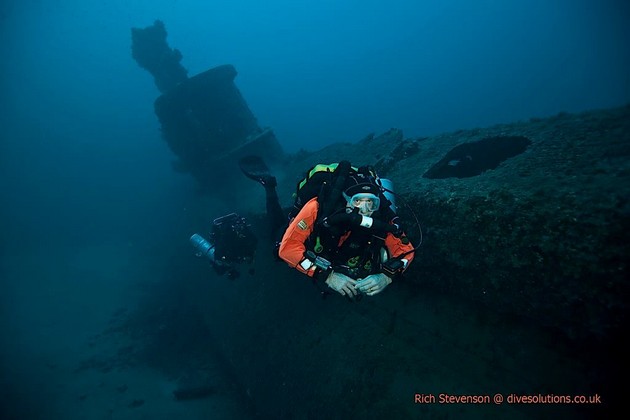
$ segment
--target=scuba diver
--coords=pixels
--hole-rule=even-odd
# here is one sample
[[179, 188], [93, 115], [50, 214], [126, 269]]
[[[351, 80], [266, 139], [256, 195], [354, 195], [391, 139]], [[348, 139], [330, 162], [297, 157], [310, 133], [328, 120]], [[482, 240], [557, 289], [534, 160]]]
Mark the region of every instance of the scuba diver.
[[[213, 220], [212, 229], [207, 239], [196, 233], [190, 237], [190, 241], [196, 251], [196, 255], [200, 257], [205, 257], [209, 259], [215, 271], [220, 275], [227, 274], [228, 278], [233, 279], [237, 278], [241, 275], [234, 265], [243, 263], [252, 264], [257, 246], [257, 239], [251, 230], [250, 225], [245, 218], [235, 213], [231, 213]], [[249, 273], [253, 275], [253, 268]]]
[[381, 292], [410, 265], [415, 249], [401, 228], [395, 210], [391, 190], [384, 187], [389, 181], [378, 177], [370, 166], [356, 168], [346, 161], [328, 165], [316, 165], [298, 185], [294, 206], [285, 218], [275, 190], [276, 180], [269, 172], [262, 159], [256, 156], [248, 156], [238, 163], [246, 176], [260, 183], [265, 188], [267, 213], [273, 232], [281, 227], [281, 238], [277, 244], [278, 257], [292, 267], [317, 281], [324, 281], [329, 288], [351, 299], [360, 298], [362, 294], [372, 296]]

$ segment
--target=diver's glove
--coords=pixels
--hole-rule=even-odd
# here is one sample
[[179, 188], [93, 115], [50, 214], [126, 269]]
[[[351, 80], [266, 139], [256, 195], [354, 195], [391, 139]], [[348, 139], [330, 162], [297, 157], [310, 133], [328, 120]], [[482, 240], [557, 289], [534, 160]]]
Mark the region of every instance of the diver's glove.
[[325, 282], [328, 286], [342, 295], [347, 296], [351, 298], [359, 294], [355, 288], [356, 280], [353, 279], [343, 274], [332, 271], [328, 276]]
[[373, 274], [368, 276], [363, 279], [356, 282], [356, 289], [361, 292], [366, 293], [369, 297], [379, 293], [387, 287], [392, 281], [392, 279], [383, 273], [379, 273], [377, 274]]

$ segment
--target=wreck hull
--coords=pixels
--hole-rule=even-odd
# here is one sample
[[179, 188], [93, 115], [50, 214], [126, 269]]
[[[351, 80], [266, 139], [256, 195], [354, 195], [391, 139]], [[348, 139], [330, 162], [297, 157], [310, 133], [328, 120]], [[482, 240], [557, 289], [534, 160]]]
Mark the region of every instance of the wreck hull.
[[[237, 168], [236, 163], [238, 158], [250, 154], [259, 154], [269, 161], [274, 162], [282, 158], [283, 152], [272, 130], [259, 127], [256, 119], [234, 82], [237, 72], [232, 65], [222, 65], [206, 71], [186, 80], [156, 99], [155, 104], [155, 112], [160, 121], [162, 136], [178, 159], [172, 165], [179, 172], [190, 172], [205, 188], [214, 188], [217, 184], [216, 177], [224, 174], [226, 170], [233, 174]], [[229, 177], [223, 177], [222, 181], [229, 181]]]

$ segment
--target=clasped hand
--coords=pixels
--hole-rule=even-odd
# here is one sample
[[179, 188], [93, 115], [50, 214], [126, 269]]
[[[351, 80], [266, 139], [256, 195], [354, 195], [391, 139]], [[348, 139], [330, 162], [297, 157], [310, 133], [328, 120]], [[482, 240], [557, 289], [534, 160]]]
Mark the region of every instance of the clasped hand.
[[363, 279], [357, 281], [343, 274], [332, 271], [325, 282], [328, 286], [342, 295], [352, 298], [356, 296], [360, 292], [367, 294], [368, 296], [372, 296], [384, 290], [392, 281], [389, 277], [382, 273], [374, 274], [368, 276]]
[[355, 287], [358, 290], [363, 293], [366, 293], [369, 297], [379, 293], [387, 287], [392, 281], [392, 279], [386, 275], [382, 273], [374, 274], [368, 276], [363, 279], [356, 282]]

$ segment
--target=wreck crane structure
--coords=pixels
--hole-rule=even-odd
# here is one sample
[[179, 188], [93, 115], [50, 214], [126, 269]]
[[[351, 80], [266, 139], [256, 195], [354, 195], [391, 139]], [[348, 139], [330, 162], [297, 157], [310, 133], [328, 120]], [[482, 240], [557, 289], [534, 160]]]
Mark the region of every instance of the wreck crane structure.
[[[146, 28], [132, 28], [132, 56], [140, 66], [151, 73], [161, 94], [154, 102], [155, 112], [160, 122], [162, 135], [171, 150], [177, 157], [172, 166], [177, 172], [190, 173], [200, 184], [203, 190], [211, 191], [217, 188], [216, 178], [220, 174], [233, 172], [238, 158], [251, 154], [259, 155], [272, 164], [283, 159], [284, 153], [272, 130], [268, 128], [261, 128], [234, 82], [237, 72], [233, 65], [227, 64], [218, 66], [191, 77], [181, 63], [182, 55], [180, 51], [169, 47], [166, 40], [167, 34], [164, 23], [158, 20]], [[221, 176], [221, 186], [231, 187], [231, 180], [236, 182], [239, 178]]]

